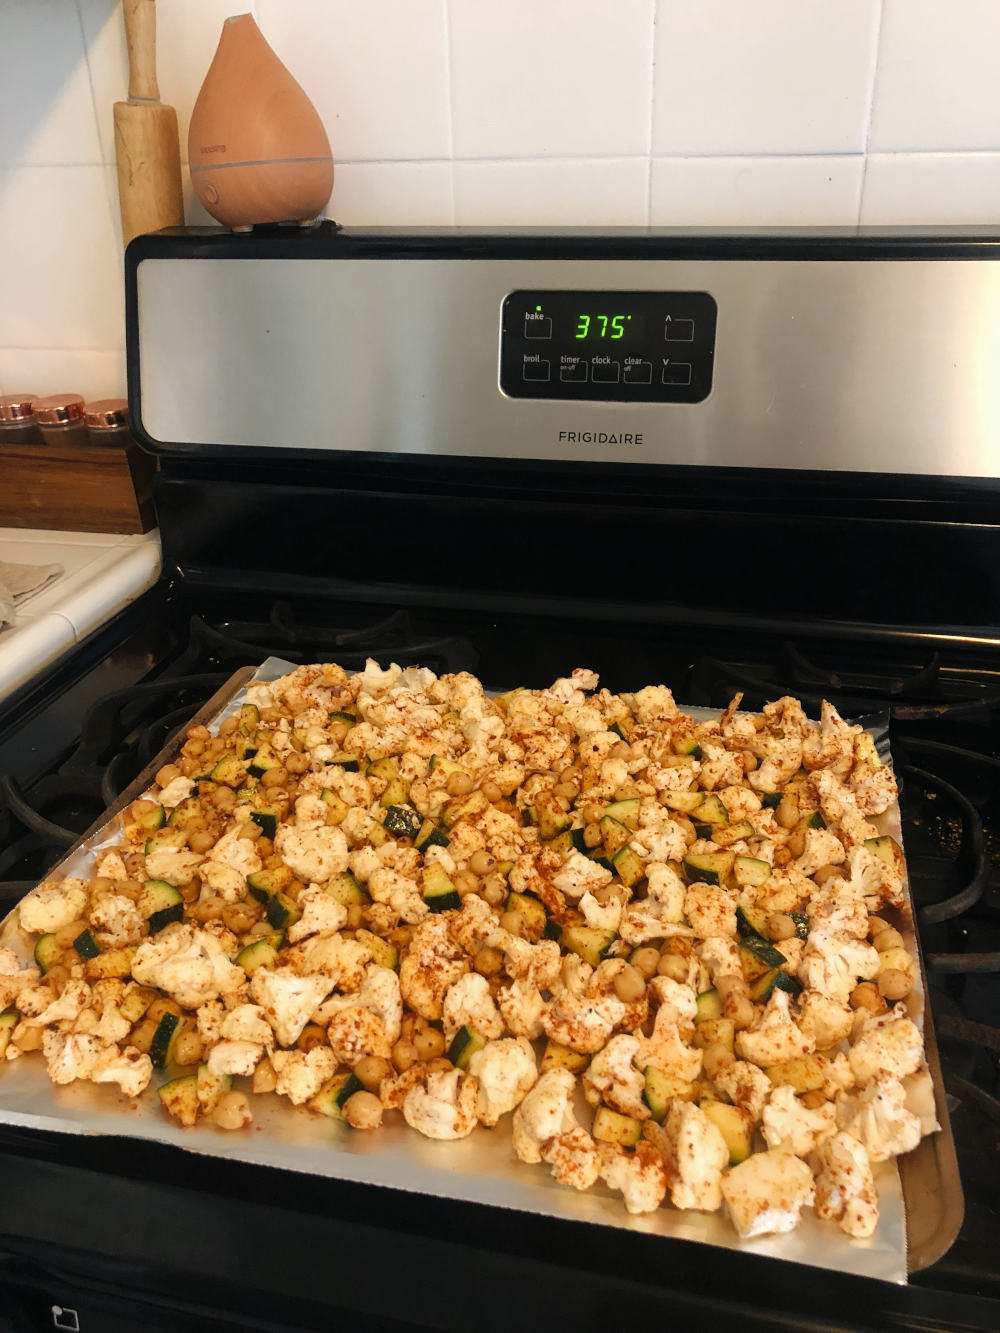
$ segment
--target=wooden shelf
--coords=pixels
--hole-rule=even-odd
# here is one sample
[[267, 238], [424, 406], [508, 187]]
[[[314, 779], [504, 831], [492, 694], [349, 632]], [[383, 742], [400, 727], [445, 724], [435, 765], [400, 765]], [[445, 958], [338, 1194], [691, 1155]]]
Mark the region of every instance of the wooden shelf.
[[147, 532], [156, 525], [151, 496], [151, 482], [156, 463], [133, 443], [126, 448], [99, 446], [0, 446], [0, 526], [130, 534]]

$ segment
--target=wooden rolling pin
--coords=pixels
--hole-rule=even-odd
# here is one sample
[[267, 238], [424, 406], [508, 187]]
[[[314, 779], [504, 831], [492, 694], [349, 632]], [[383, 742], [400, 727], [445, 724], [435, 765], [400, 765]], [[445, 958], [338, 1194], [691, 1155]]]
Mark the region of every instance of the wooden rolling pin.
[[160, 103], [155, 61], [155, 0], [122, 0], [129, 61], [129, 101], [114, 103], [114, 118], [117, 174], [124, 245], [137, 235], [170, 226], [184, 225], [178, 126], [175, 109]]

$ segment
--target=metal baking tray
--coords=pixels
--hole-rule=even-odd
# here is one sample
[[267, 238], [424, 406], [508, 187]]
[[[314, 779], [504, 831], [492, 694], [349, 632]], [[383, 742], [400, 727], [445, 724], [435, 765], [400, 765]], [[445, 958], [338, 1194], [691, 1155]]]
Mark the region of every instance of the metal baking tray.
[[[914, 1018], [923, 1025], [926, 1054], [934, 1085], [939, 1132], [924, 1138], [910, 1155], [874, 1167], [880, 1205], [880, 1223], [872, 1239], [856, 1241], [804, 1210], [800, 1226], [792, 1233], [742, 1243], [724, 1215], [684, 1212], [665, 1207], [650, 1215], [629, 1217], [618, 1196], [599, 1185], [584, 1195], [555, 1184], [544, 1167], [527, 1168], [513, 1157], [507, 1131], [478, 1128], [465, 1140], [442, 1143], [427, 1140], [401, 1123], [389, 1123], [370, 1136], [351, 1131], [346, 1125], [313, 1115], [272, 1094], [254, 1097], [254, 1123], [246, 1132], [226, 1133], [203, 1123], [187, 1130], [164, 1116], [152, 1085], [140, 1098], [128, 1103], [112, 1088], [80, 1082], [61, 1087], [51, 1084], [40, 1061], [22, 1059], [0, 1068], [0, 1122], [66, 1133], [94, 1133], [152, 1139], [194, 1152], [377, 1185], [678, 1238], [896, 1282], [938, 1260], [953, 1243], [963, 1220], [964, 1203], [940, 1068], [921, 964], [921, 988], [915, 991]], [[242, 668], [195, 714], [45, 878], [53, 881], [76, 873], [88, 878], [93, 852], [119, 839], [122, 812], [152, 786], [158, 769], [178, 757], [188, 725], [214, 726], [239, 707], [249, 682], [271, 680], [294, 669], [294, 664], [271, 658], [258, 669]], [[27, 940], [20, 930], [15, 909], [0, 925], [0, 942], [25, 957]], [[900, 839], [898, 806], [875, 822]], [[883, 757], [887, 756], [886, 728], [872, 729]], [[685, 709], [698, 717], [715, 715], [708, 709]], [[911, 931], [907, 947], [917, 947]]]

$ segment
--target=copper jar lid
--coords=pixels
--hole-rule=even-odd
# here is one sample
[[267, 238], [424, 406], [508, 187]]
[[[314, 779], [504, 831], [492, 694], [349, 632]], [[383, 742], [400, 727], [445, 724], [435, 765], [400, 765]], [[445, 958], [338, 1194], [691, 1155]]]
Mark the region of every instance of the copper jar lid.
[[39, 424], [45, 426], [68, 424], [82, 420], [84, 416], [84, 399], [78, 395], [64, 393], [37, 398], [34, 404], [34, 417]]
[[0, 396], [0, 422], [20, 422], [29, 421], [33, 418], [35, 405], [40, 401], [36, 395], [25, 393]]
[[126, 399], [105, 399], [87, 403], [85, 407], [85, 423], [90, 430], [108, 430], [128, 428], [128, 404]]

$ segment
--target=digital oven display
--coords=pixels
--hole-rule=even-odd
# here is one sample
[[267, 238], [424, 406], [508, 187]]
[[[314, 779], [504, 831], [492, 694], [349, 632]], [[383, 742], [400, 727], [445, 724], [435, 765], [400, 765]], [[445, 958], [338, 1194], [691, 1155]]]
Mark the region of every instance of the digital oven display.
[[501, 324], [500, 386], [509, 397], [569, 400], [697, 403], [711, 391], [717, 311], [715, 300], [705, 292], [635, 292], [519, 291], [508, 294], [503, 303]]

